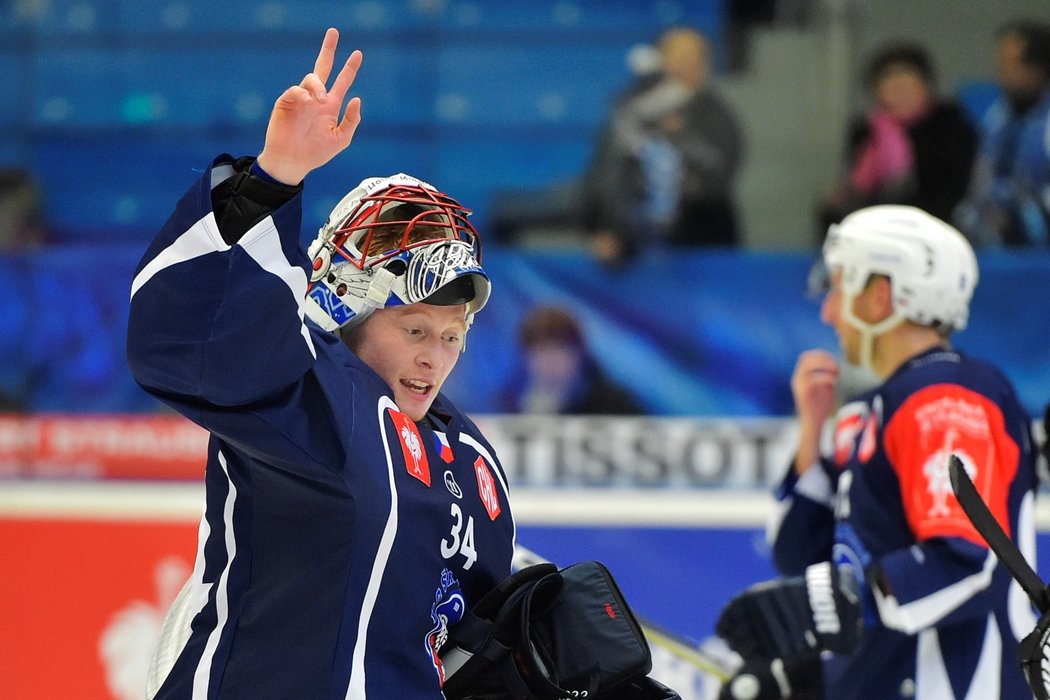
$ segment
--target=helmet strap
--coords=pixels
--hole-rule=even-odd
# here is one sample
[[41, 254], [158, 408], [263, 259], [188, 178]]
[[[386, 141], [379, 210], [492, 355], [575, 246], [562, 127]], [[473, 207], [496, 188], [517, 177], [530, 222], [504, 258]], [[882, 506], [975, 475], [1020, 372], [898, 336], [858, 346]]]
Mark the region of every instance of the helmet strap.
[[397, 276], [384, 267], [374, 268], [373, 276], [364, 299], [364, 303], [366, 312], [363, 316], [370, 315], [372, 312], [385, 306], [390, 294], [390, 290]]
[[877, 323], [871, 323], [864, 321], [855, 315], [853, 308], [855, 295], [844, 293], [842, 301], [843, 317], [849, 325], [860, 333], [861, 354], [860, 365], [865, 368], [875, 371], [873, 364], [873, 349], [875, 337], [901, 324], [906, 320], [906, 317], [895, 305], [891, 314]]

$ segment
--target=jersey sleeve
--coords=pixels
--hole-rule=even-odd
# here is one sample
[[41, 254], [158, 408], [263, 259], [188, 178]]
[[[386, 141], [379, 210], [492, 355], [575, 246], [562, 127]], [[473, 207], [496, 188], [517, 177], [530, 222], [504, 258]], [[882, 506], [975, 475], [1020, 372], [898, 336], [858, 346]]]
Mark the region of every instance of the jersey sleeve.
[[1007, 431], [1002, 410], [989, 397], [955, 384], [934, 384], [912, 394], [887, 422], [884, 437], [886, 454], [898, 478], [905, 518], [918, 544], [907, 549], [890, 552], [875, 563], [877, 590], [889, 595], [877, 595], [881, 615], [886, 625], [909, 632], [975, 615], [986, 614], [995, 600], [992, 588], [1008, 584], [1008, 578], [996, 564], [996, 560], [952, 493], [948, 471], [949, 456], [958, 455], [978, 490], [1005, 532], [1011, 531], [1010, 490], [1018, 471], [1021, 449]]
[[775, 492], [777, 506], [767, 528], [767, 539], [770, 545], [774, 565], [783, 576], [801, 575], [808, 565], [830, 559], [834, 540], [835, 520], [832, 499], [835, 489], [837, 470], [831, 465], [822, 460], [799, 477], [793, 467], [789, 468], [787, 474]]
[[303, 306], [308, 280], [308, 260], [299, 246], [302, 195], [297, 194], [253, 225], [233, 244], [227, 243], [212, 207], [212, 190], [236, 174], [233, 159], [221, 155], [179, 202], [176, 209], [151, 244], [138, 267], [132, 284], [127, 343], [128, 363], [134, 378], [148, 391], [158, 395], [193, 400], [220, 407], [243, 406], [270, 397], [292, 386], [311, 367], [317, 352], [305, 323]]

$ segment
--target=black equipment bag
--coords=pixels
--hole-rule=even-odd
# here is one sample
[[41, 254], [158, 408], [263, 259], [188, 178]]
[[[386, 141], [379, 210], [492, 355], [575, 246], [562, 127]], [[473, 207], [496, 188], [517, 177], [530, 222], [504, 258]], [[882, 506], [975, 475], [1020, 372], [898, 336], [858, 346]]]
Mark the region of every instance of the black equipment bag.
[[552, 564], [540, 564], [522, 569], [480, 600], [461, 622], [449, 629], [449, 638], [440, 652], [445, 673], [444, 694], [450, 700], [560, 700], [566, 698], [632, 698], [658, 700], [675, 698], [679, 695], [645, 676], [652, 669], [651, 653], [645, 636], [608, 570], [599, 562], [587, 561], [559, 570]]

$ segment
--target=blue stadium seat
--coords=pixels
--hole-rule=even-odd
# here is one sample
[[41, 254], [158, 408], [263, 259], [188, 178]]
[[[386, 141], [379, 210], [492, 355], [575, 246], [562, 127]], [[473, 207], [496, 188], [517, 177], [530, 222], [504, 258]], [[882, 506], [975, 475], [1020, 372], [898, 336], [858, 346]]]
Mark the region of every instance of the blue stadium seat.
[[120, 124], [120, 102], [119, 97], [128, 87], [128, 67], [121, 54], [107, 49], [54, 46], [34, 54], [31, 65], [28, 113], [31, 124], [36, 127], [49, 127], [71, 125], [78, 127], [95, 127]]
[[20, 20], [26, 23], [28, 31], [50, 37], [62, 36], [67, 37], [91, 37], [113, 31], [117, 20], [118, 3], [101, 0], [51, 0], [47, 2], [19, 3], [23, 9]]
[[568, 46], [561, 42], [516, 43], [512, 45], [491, 44], [464, 46], [450, 45], [441, 49], [437, 59], [439, 90], [435, 112], [435, 121], [445, 124], [511, 127], [538, 125], [594, 126], [604, 119], [614, 95], [629, 83], [630, 77], [624, 58], [633, 41], [627, 40], [611, 40]]
[[57, 236], [63, 241], [108, 243], [144, 240], [162, 224], [177, 200], [213, 156], [211, 144], [194, 139], [158, 139], [145, 135], [125, 134], [115, 138], [64, 137], [52, 134], [34, 145], [32, 163], [44, 195], [45, 213]]
[[[272, 0], [260, 3], [218, 3], [211, 0], [164, 0], [154, 3], [121, 3], [118, 20], [120, 32], [128, 34], [157, 33], [186, 34], [215, 33], [235, 37], [270, 32], [305, 32], [319, 37], [328, 26], [340, 27], [345, 37], [380, 31], [402, 31], [409, 27], [430, 25], [432, 13], [425, 4], [406, 0], [398, 2], [347, 2], [343, 0]], [[267, 42], [260, 38], [259, 47], [265, 46]], [[280, 35], [275, 33], [274, 38], [280, 40]]]
[[[33, 147], [32, 163], [45, 196], [45, 212], [61, 240], [85, 243], [144, 241], [161, 225], [186, 189], [215, 156], [225, 151], [235, 156], [256, 154], [262, 146], [262, 129], [206, 138], [180, 138], [177, 134], [160, 131], [133, 132], [117, 138], [53, 135]], [[403, 171], [425, 179], [434, 175], [432, 151], [425, 142], [405, 131], [388, 134], [363, 132], [348, 151], [311, 176], [304, 197], [304, 240], [310, 240], [337, 201], [365, 177], [388, 175]]]
[[724, 16], [724, 0], [645, 0], [533, 0], [527, 3], [514, 0], [495, 1], [449, 2], [441, 16], [443, 23], [452, 28], [477, 28], [488, 32], [533, 30], [540, 29], [551, 31], [567, 30], [602, 35], [612, 32], [620, 33], [626, 30], [645, 40], [651, 39], [663, 28], [671, 24], [689, 24], [705, 31], [720, 25]]
[[20, 37], [27, 35], [29, 23], [22, 12], [17, 8], [15, 3], [9, 2], [4, 3], [0, 3], [0, 36], [5, 42], [5, 46], [9, 49], [13, 48], [12, 44]]
[[275, 99], [287, 86], [298, 82], [302, 77], [295, 67], [304, 63], [312, 67], [312, 58], [309, 53], [281, 46], [263, 52], [200, 43], [189, 46], [140, 47], [130, 50], [122, 57], [128, 67], [129, 81], [121, 103], [123, 122], [135, 124], [154, 124], [178, 126], [227, 126], [245, 124], [265, 124]]
[[[424, 127], [433, 122], [433, 106], [438, 87], [436, 60], [429, 46], [417, 42], [397, 41], [375, 36], [356, 38], [351, 35], [341, 42], [339, 57], [344, 60], [351, 48], [360, 48], [365, 56], [362, 70], [350, 92], [363, 97], [363, 118], [366, 123], [402, 126], [409, 125]], [[309, 51], [316, 52], [316, 37], [312, 37]]]
[[[35, 126], [117, 127], [127, 125], [213, 126], [264, 125], [277, 96], [311, 69], [318, 45], [313, 36], [307, 45], [283, 44], [264, 51], [245, 50], [241, 45], [215, 47], [205, 43], [186, 45], [133, 45], [127, 48], [94, 47], [50, 50], [34, 55], [32, 84], [49, 88], [33, 91], [34, 103], [31, 112]], [[360, 42], [369, 63], [352, 92], [367, 96], [366, 113], [370, 119], [393, 124], [417, 124], [430, 119], [435, 87], [420, 48], [403, 49], [375, 41]], [[20, 94], [20, 73], [13, 71], [0, 79], [0, 87], [11, 81], [7, 94]], [[0, 107], [0, 120], [20, 110], [16, 99]]]
[[436, 180], [475, 211], [476, 226], [483, 229], [488, 223], [493, 191], [517, 188], [534, 188], [560, 181], [572, 180], [580, 175], [591, 153], [592, 141], [587, 135], [568, 136], [553, 132], [542, 138], [503, 132], [473, 132], [466, 130], [441, 135], [437, 145]]

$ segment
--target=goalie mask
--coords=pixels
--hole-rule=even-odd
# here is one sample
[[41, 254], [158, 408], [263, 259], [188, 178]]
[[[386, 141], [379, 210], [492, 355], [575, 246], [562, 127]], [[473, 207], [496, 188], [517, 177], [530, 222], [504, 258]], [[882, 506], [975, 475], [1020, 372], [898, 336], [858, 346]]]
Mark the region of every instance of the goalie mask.
[[[856, 211], [830, 227], [823, 249], [823, 260], [827, 273], [841, 271], [842, 310], [844, 319], [862, 333], [862, 364], [869, 365], [873, 337], [907, 320], [937, 329], [944, 336], [967, 327], [969, 304], [978, 280], [978, 268], [974, 251], [965, 237], [953, 227], [918, 208], [898, 205], [878, 205]], [[892, 292], [893, 312], [888, 318], [873, 324], [862, 321], [853, 313], [853, 299], [863, 291], [872, 274], [889, 277]]]
[[480, 237], [467, 219], [470, 212], [431, 185], [402, 173], [390, 177], [366, 179], [338, 203], [308, 250], [313, 267], [306, 302], [306, 316], [325, 329], [333, 331], [360, 323], [378, 308], [424, 302], [435, 305], [465, 304], [467, 327], [489, 298], [490, 282], [481, 265]]

